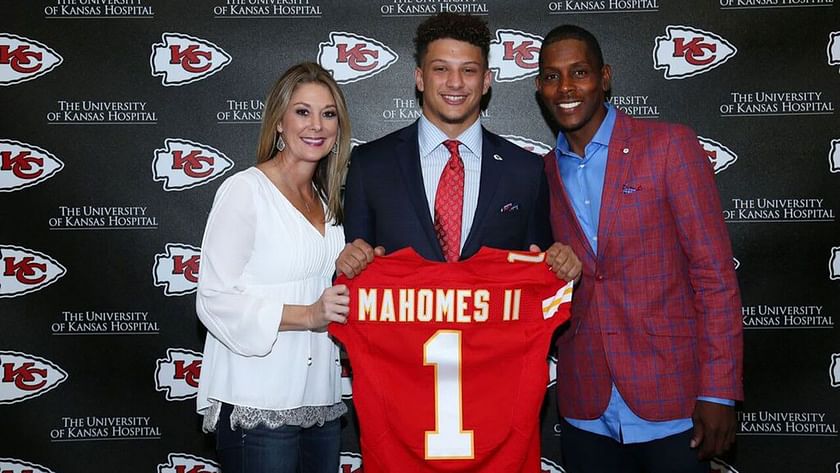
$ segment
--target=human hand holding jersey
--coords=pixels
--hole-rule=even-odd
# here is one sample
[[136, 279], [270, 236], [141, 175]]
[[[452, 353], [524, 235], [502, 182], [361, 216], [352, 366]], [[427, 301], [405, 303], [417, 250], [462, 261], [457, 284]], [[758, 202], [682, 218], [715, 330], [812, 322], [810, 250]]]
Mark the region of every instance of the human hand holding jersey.
[[308, 305], [285, 304], [283, 308], [279, 331], [305, 331], [322, 332], [326, 331], [327, 325], [333, 322], [338, 323], [346, 323], [349, 300], [347, 287], [343, 285], [335, 285], [330, 287], [326, 287], [316, 301]]
[[368, 264], [372, 262], [375, 256], [384, 256], [385, 250], [381, 245], [374, 248], [364, 240], [358, 238], [353, 241], [346, 244], [336, 260], [336, 268], [337, 274], [352, 278], [361, 272]]

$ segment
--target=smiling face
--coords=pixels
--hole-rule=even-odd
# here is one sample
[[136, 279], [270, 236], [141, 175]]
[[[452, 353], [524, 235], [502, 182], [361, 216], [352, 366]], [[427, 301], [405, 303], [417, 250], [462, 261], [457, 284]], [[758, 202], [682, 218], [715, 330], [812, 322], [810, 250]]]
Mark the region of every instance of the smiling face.
[[426, 118], [451, 138], [455, 138], [478, 119], [482, 97], [489, 89], [491, 81], [489, 69], [485, 66], [485, 60], [479, 47], [466, 42], [448, 38], [434, 40], [428, 44], [428, 48], [423, 58], [421, 66], [415, 69], [416, 88], [422, 93], [423, 101], [422, 110]]
[[605, 96], [610, 86], [611, 70], [608, 65], [600, 66], [583, 41], [576, 39], [563, 39], [543, 47], [541, 54], [541, 72], [536, 81], [537, 90], [542, 101], [576, 152], [580, 152], [591, 140], [597, 131], [606, 115]]
[[277, 125], [277, 131], [281, 133], [286, 144], [283, 154], [288, 158], [316, 163], [330, 152], [336, 140], [339, 126], [337, 107], [329, 89], [322, 84], [313, 82], [299, 84], [293, 93], [288, 107]]

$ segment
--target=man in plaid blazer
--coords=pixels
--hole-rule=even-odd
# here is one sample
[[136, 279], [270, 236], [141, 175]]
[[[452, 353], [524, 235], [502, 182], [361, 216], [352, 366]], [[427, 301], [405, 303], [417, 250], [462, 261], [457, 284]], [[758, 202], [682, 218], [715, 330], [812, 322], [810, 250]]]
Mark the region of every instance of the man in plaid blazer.
[[728, 450], [735, 436], [734, 402], [742, 399], [742, 335], [740, 298], [729, 240], [711, 166], [692, 131], [684, 126], [631, 118], [604, 101], [610, 89], [611, 69], [605, 64], [596, 38], [583, 28], [567, 25], [553, 29], [542, 42], [537, 90], [542, 103], [559, 128], [557, 147], [543, 158], [551, 194], [551, 217], [554, 240], [567, 242], [583, 262], [583, 275], [574, 295], [571, 324], [558, 338], [557, 392], [562, 422], [563, 455], [567, 472], [709, 472], [709, 458]]

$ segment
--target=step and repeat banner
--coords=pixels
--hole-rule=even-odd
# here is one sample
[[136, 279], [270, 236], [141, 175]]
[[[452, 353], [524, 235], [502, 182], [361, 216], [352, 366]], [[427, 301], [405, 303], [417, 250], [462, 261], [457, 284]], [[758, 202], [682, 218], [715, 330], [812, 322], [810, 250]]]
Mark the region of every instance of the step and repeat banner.
[[[6, 0], [0, 2], [0, 414], [0, 472], [90, 472], [209, 473], [217, 471], [212, 437], [202, 434], [194, 403], [201, 372], [204, 331], [193, 310], [202, 233], [215, 191], [224, 178], [253, 164], [261, 114], [267, 89], [289, 65], [315, 60], [334, 73], [349, 102], [355, 143], [367, 142], [408, 124], [420, 116], [414, 88], [413, 33], [420, 21], [437, 12], [463, 12], [485, 17], [494, 36], [490, 60], [495, 84], [482, 119], [486, 127], [542, 155], [555, 140], [538, 107], [533, 84], [542, 36], [555, 25], [574, 22], [594, 32], [615, 72], [611, 102], [635, 117], [683, 122], [693, 127], [715, 168], [744, 302], [746, 400], [739, 408], [737, 449], [713, 464], [716, 472], [747, 473], [789, 472], [840, 473], [840, 222], [840, 119], [840, 7], [832, 0], [190, 0]], [[543, 420], [543, 472], [562, 472], [554, 388], [548, 385]], [[353, 410], [345, 420], [342, 473], [362, 471]], [[344, 398], [352, 407], [352, 386], [346, 379]]]

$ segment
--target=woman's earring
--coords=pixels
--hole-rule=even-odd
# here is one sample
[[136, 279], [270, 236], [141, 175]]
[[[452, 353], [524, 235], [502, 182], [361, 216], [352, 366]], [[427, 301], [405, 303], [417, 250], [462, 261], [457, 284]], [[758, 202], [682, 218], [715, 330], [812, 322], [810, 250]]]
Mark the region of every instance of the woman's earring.
[[332, 153], [333, 155], [337, 155], [338, 153], [338, 142], [335, 142], [332, 148]]
[[286, 145], [285, 141], [283, 140], [282, 136], [279, 132], [278, 134], [275, 143], [275, 147], [277, 151], [281, 152], [285, 149]]

